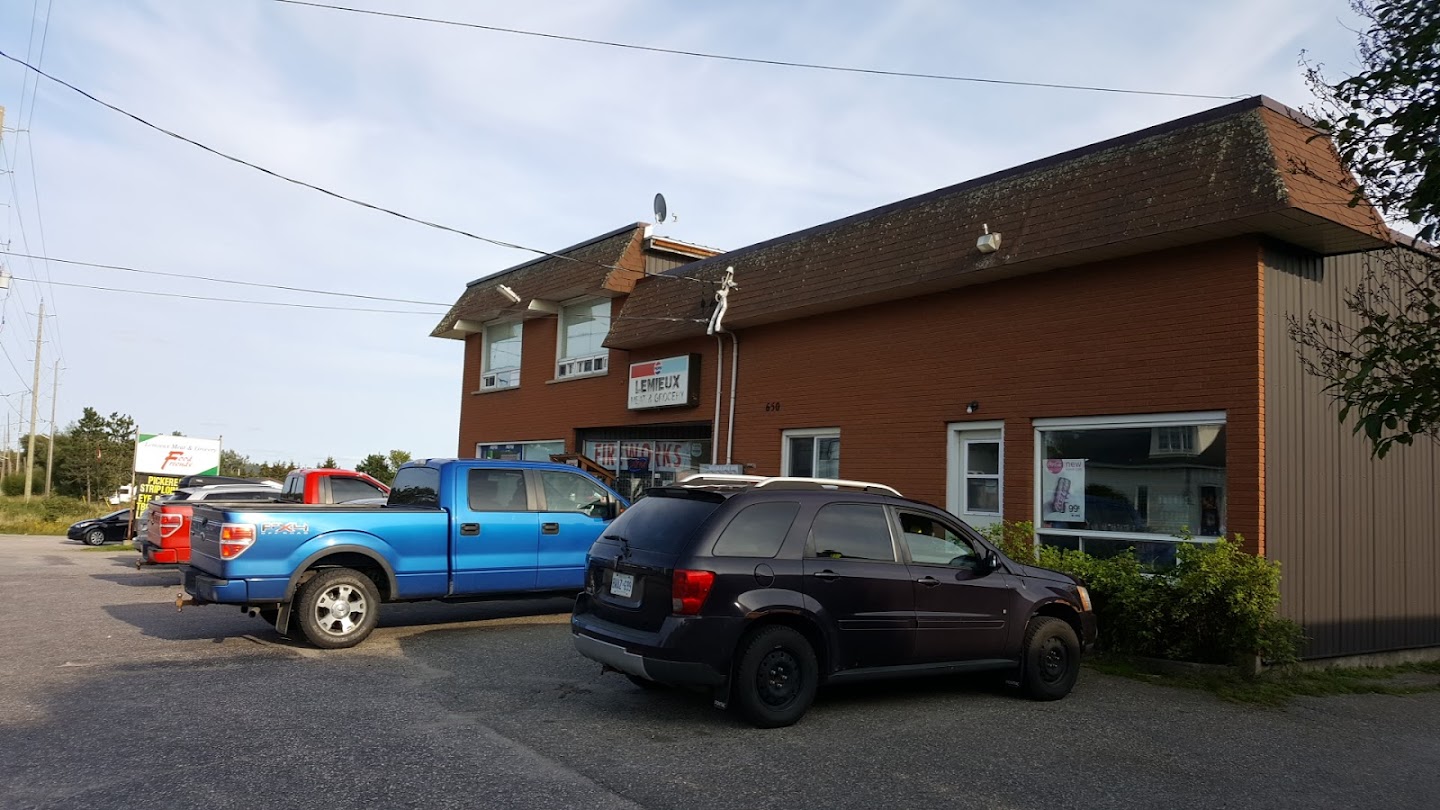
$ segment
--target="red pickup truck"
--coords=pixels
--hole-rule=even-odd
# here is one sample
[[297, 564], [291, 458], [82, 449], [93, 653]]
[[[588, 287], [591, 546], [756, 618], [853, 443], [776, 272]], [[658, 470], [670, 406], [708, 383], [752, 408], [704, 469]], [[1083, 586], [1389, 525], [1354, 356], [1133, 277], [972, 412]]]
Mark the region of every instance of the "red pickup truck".
[[388, 496], [389, 488], [366, 474], [348, 470], [323, 468], [294, 470], [288, 475], [283, 486], [271, 482], [231, 483], [180, 489], [171, 499], [156, 499], [147, 510], [145, 530], [134, 539], [134, 546], [143, 555], [136, 565], [189, 563], [190, 557], [190, 522], [195, 502], [282, 501], [311, 504], [333, 504], [378, 499], [380, 503]]

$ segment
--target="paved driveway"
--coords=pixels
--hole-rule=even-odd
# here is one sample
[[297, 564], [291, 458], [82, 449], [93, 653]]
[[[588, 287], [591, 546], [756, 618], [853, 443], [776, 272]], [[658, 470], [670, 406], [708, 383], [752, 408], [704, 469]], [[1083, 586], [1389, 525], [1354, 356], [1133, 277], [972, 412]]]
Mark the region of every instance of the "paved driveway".
[[1231, 706], [1201, 693], [1157, 687], [1087, 672], [1070, 699], [1032, 704], [980, 683], [949, 678], [825, 691], [811, 713], [796, 727], [763, 732], [741, 725], [696, 694], [643, 692], [572, 653], [565, 627], [567, 600], [387, 607], [380, 630], [357, 649], [325, 652], [286, 642], [258, 620], [215, 606], [174, 611], [175, 571], [132, 569], [133, 553], [87, 551], [60, 538], [0, 538], [0, 808], [528, 808], [753, 808], [1434, 807], [1440, 791], [1440, 695], [1306, 699], [1283, 711]]

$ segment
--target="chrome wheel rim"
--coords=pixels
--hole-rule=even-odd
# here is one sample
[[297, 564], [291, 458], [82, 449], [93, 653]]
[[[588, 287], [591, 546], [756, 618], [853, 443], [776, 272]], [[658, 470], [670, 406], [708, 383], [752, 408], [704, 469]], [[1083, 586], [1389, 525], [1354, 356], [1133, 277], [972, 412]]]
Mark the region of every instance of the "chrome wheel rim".
[[102, 544], [104, 540], [104, 535], [102, 530], [98, 529], [93, 529], [86, 533], [86, 540], [88, 544], [97, 546]]
[[314, 612], [316, 622], [320, 629], [331, 636], [343, 636], [352, 632], [364, 621], [368, 611], [368, 605], [364, 593], [359, 589], [349, 584], [341, 583], [327, 588], [317, 599]]

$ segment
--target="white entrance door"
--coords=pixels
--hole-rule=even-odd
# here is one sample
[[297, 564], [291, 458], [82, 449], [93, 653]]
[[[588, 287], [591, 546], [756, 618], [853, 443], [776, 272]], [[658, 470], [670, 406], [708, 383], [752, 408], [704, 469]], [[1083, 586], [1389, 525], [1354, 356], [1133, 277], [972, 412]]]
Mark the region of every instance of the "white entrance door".
[[969, 422], [951, 424], [949, 428], [947, 509], [975, 528], [981, 528], [1001, 520], [1003, 503], [1003, 422]]

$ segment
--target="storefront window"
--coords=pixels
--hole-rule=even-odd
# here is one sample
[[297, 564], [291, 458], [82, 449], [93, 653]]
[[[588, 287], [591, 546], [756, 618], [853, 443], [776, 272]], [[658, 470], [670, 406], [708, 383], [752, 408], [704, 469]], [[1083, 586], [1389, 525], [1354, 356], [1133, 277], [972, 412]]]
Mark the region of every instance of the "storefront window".
[[1176, 537], [1187, 531], [1197, 539], [1213, 539], [1226, 533], [1226, 431], [1223, 414], [1202, 414], [1189, 417], [1162, 416], [1117, 420], [1037, 421], [1039, 461], [1037, 496], [1037, 531], [1043, 544], [1079, 549], [1098, 556], [1111, 556], [1132, 548], [1143, 561], [1156, 566], [1173, 562]]
[[642, 496], [646, 488], [667, 485], [699, 471], [700, 464], [709, 462], [711, 447], [710, 440], [646, 440], [585, 441], [584, 454], [617, 476], [616, 490], [633, 501]]
[[476, 458], [488, 460], [515, 461], [550, 461], [551, 454], [562, 454], [566, 451], [563, 439], [554, 441], [542, 441], [499, 443], [482, 443], [476, 445]]

